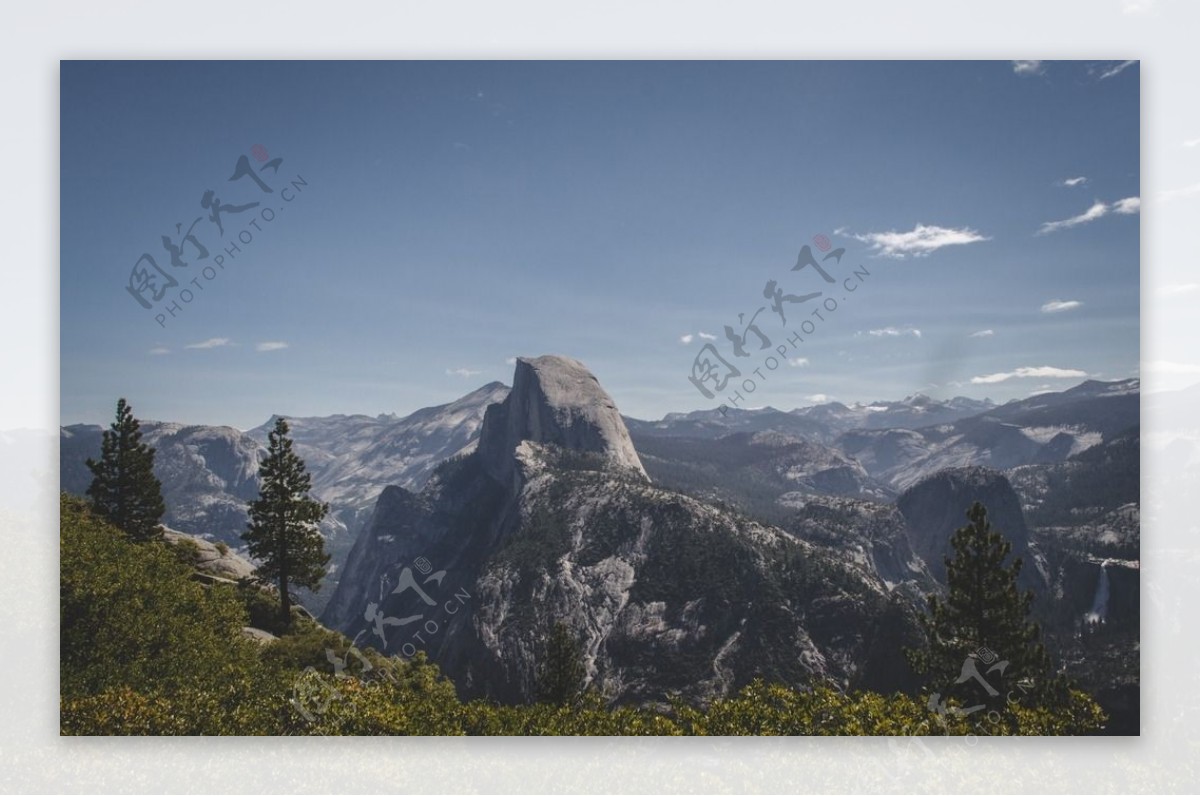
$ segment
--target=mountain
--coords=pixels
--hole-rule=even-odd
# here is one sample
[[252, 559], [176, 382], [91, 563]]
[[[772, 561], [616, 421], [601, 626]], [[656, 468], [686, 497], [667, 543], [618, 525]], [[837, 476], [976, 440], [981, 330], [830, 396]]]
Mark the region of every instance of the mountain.
[[[308, 608], [319, 611], [335, 588], [340, 567], [384, 486], [394, 483], [420, 488], [440, 461], [472, 450], [487, 407], [507, 396], [507, 386], [492, 382], [448, 404], [421, 409], [405, 417], [352, 415], [288, 418], [296, 448], [313, 476], [313, 496], [331, 505], [331, 512], [320, 528], [332, 557], [331, 570], [318, 594], [300, 593]], [[245, 433], [234, 428], [142, 421], [143, 440], [156, 449], [155, 473], [162, 483], [167, 512], [163, 521], [167, 526], [245, 552], [240, 536], [248, 523], [247, 503], [258, 496], [257, 467], [265, 453], [266, 436], [275, 418]], [[83, 496], [92, 479], [85, 459], [99, 457], [102, 427], [94, 425], [74, 425], [60, 428], [60, 482], [63, 490]]]
[[704, 439], [715, 439], [735, 433], [777, 432], [815, 441], [830, 441], [837, 435], [826, 423], [769, 407], [759, 409], [700, 410], [686, 413], [669, 413], [657, 422], [624, 417], [624, 421], [631, 435], [636, 438], [673, 437], [684, 437]]
[[[296, 451], [304, 460], [313, 480], [313, 495], [332, 507], [322, 529], [335, 568], [340, 567], [384, 487], [394, 484], [415, 490], [422, 487], [440, 461], [468, 452], [474, 447], [486, 408], [507, 396], [508, 386], [494, 381], [448, 404], [424, 408], [402, 418], [394, 415], [341, 415], [287, 418]], [[275, 417], [246, 433], [265, 447], [268, 435], [274, 424]], [[336, 570], [321, 591], [331, 593], [338, 574]]]
[[777, 432], [813, 441], [829, 443], [846, 431], [857, 429], [915, 428], [953, 421], [987, 411], [995, 407], [994, 402], [960, 397], [940, 401], [918, 394], [899, 401], [879, 401], [848, 406], [839, 402], [831, 402], [785, 411], [769, 407], [754, 409], [727, 408], [668, 414], [658, 421], [623, 418], [634, 438], [681, 437], [713, 439], [735, 433]]
[[954, 422], [911, 429], [854, 430], [843, 433], [835, 442], [843, 452], [859, 461], [871, 476], [894, 489], [903, 490], [930, 475], [947, 468], [980, 465], [1002, 470], [1026, 464], [1058, 462], [1122, 433], [1140, 422], [1140, 383], [1133, 379], [1116, 382], [1088, 381], [1060, 393], [1045, 394], [1007, 404]]
[[[235, 428], [227, 427], [191, 426], [153, 421], [142, 421], [143, 441], [156, 449], [154, 470], [162, 485], [167, 511], [162, 521], [165, 525], [180, 531], [238, 548], [243, 547], [239, 536], [249, 522], [245, 504], [258, 495], [257, 467], [266, 450], [257, 442]], [[85, 494], [92, 477], [85, 463], [88, 458], [99, 458], [103, 428], [95, 425], [72, 425], [60, 429], [60, 481], [62, 490], [79, 495]]]
[[849, 407], [837, 401], [793, 410], [792, 414], [819, 422], [835, 434], [854, 429], [882, 429], [915, 428], [952, 422], [990, 410], [996, 405], [987, 399], [981, 401], [960, 396], [944, 401], [936, 400], [922, 394], [917, 394], [898, 401], [876, 401], [869, 404], [855, 404]]
[[828, 496], [806, 497], [790, 504], [791, 512], [780, 526], [793, 535], [822, 546], [845, 550], [856, 557], [890, 588], [904, 587], [906, 593], [918, 603], [926, 594], [939, 588], [924, 559], [914, 551], [910, 531], [904, 516], [895, 505]]
[[1058, 651], [1067, 672], [1094, 694], [1111, 717], [1114, 733], [1137, 734], [1139, 726], [1140, 572], [1140, 433], [1137, 427], [1057, 463], [1017, 467], [1008, 474], [1023, 504], [1033, 538], [1047, 560], [1050, 592], [1055, 598], [1037, 607], [1039, 618], [1053, 647]]
[[[1019, 495], [1026, 515], [1034, 526], [1070, 529], [1092, 528], [1123, 506], [1138, 504], [1140, 495], [1140, 428], [1135, 427], [1104, 442], [1073, 455], [1061, 462], [1020, 466], [1009, 471], [1008, 476]], [[1105, 531], [1095, 530], [1091, 537], [1083, 536], [1079, 540], [1092, 554], [1137, 558], [1140, 544], [1136, 523], [1131, 529], [1124, 526]]]
[[950, 541], [955, 531], [967, 524], [966, 513], [974, 502], [982, 502], [987, 509], [989, 522], [993, 530], [1002, 534], [1012, 545], [1012, 555], [1023, 559], [1024, 563], [1019, 582], [1026, 588], [1045, 591], [1045, 565], [1038, 551], [1031, 544], [1030, 536], [1017, 494], [1003, 474], [983, 467], [972, 466], [944, 470], [926, 477], [900, 495], [896, 504], [905, 521], [911, 546], [939, 582], [946, 583], [945, 558], [955, 556]]
[[791, 512], [790, 504], [807, 496], [828, 495], [886, 501], [893, 499], [896, 493], [872, 478], [861, 464], [837, 449], [821, 443], [775, 431], [732, 433], [718, 438], [647, 435], [636, 431], [632, 436], [634, 444], [649, 474], [656, 483], [708, 500], [728, 503], [756, 518], [776, 523]]
[[820, 495], [887, 502], [924, 479], [946, 469], [980, 466], [1006, 471], [1025, 464], [1058, 462], [1117, 436], [1138, 422], [1139, 382], [1130, 380], [1115, 382], [1088, 381], [1061, 393], [1045, 394], [999, 406], [990, 401], [959, 397], [941, 402], [919, 394], [900, 400], [848, 406], [836, 401], [786, 412], [772, 408], [667, 414], [661, 421], [626, 420], [636, 449], [655, 482], [705, 500], [725, 502], [764, 522], [786, 524], [792, 508]]
[[874, 684], [895, 675], [901, 644], [912, 638], [913, 618], [861, 555], [822, 547], [776, 528], [650, 483], [613, 401], [584, 366], [563, 356], [518, 359], [512, 392], [487, 411], [475, 453], [443, 463], [420, 492], [388, 486], [348, 558], [342, 580], [321, 619], [366, 645], [407, 656], [422, 649], [468, 694], [519, 702], [531, 697], [542, 643], [555, 623], [564, 622], [580, 640], [590, 683], [617, 701], [661, 702], [674, 692], [696, 699], [726, 693], [758, 676], [795, 684], [826, 676], [840, 683]]

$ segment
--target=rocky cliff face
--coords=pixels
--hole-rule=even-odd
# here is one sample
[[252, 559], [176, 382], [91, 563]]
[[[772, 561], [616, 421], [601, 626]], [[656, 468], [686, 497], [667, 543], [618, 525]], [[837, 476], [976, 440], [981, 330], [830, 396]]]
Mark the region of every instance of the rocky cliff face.
[[582, 642], [590, 682], [615, 700], [660, 701], [673, 691], [700, 698], [728, 692], [758, 676], [800, 685], [817, 676], [857, 684], [902, 659], [885, 640], [905, 635], [883, 627], [885, 614], [903, 625], [912, 619], [902, 612], [889, 614], [890, 594], [871, 564], [849, 553], [822, 548], [784, 532], [649, 484], [612, 400], [580, 363], [559, 356], [519, 361], [510, 397], [487, 411], [477, 453], [442, 465], [419, 495], [397, 488], [386, 489], [348, 559], [345, 574], [322, 620], [364, 643], [405, 656], [422, 649], [440, 664], [466, 694], [521, 701], [532, 693], [542, 643], [555, 622], [565, 622]]
[[966, 513], [974, 501], [982, 502], [986, 508], [992, 529], [1001, 533], [1012, 543], [1012, 554], [1024, 559], [1020, 582], [1027, 588], [1045, 589], [1046, 583], [1045, 564], [1036, 548], [1030, 545], [1030, 536], [1017, 495], [1008, 481], [1001, 473], [982, 467], [963, 467], [947, 469], [927, 477], [900, 495], [897, 505], [905, 521], [911, 546], [937, 580], [944, 584], [946, 579], [944, 557], [954, 555], [949, 540], [957, 529], [967, 524]]
[[794, 535], [820, 545], [845, 550], [860, 561], [891, 589], [901, 587], [904, 594], [918, 600], [922, 594], [937, 590], [937, 585], [923, 558], [913, 551], [905, 518], [896, 506], [833, 496], [806, 496], [793, 506], [793, 514], [784, 521], [783, 527]]
[[594, 376], [578, 361], [561, 356], [547, 355], [535, 358], [517, 358], [512, 391], [504, 401], [489, 407], [485, 416], [479, 446], [481, 462], [489, 475], [501, 483], [518, 489], [517, 449], [525, 442], [600, 456], [608, 463], [646, 478], [645, 473], [623, 421], [613, 401]]

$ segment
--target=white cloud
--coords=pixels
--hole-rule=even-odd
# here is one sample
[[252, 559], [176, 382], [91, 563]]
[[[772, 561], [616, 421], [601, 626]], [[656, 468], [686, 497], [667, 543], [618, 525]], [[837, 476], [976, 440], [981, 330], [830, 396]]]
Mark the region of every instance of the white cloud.
[[797, 357], [795, 358], [791, 358], [787, 360], [789, 365], [792, 367], [806, 367], [809, 363], [809, 359], [802, 357]]
[[1140, 212], [1141, 201], [1139, 197], [1130, 197], [1124, 199], [1118, 200], [1112, 207], [1113, 212], [1120, 214], [1135, 214]]
[[1118, 200], [1110, 205], [1098, 200], [1087, 210], [1076, 216], [1058, 221], [1044, 222], [1037, 234], [1044, 234], [1088, 223], [1105, 216], [1110, 212], [1121, 214], [1134, 214], [1140, 212], [1140, 198], [1135, 196]]
[[1187, 294], [1195, 291], [1200, 288], [1200, 283], [1186, 283], [1182, 284], [1167, 285], [1161, 288], [1157, 291], [1159, 295], [1165, 298]]
[[147, 353], [153, 355], [165, 355], [170, 353], [169, 348], [161, 346], [157, 346], [149, 350]]
[[1041, 306], [1041, 312], [1046, 313], [1055, 313], [1069, 311], [1076, 309], [1082, 306], [1082, 302], [1074, 300], [1065, 300], [1055, 299], [1046, 303]]
[[909, 335], [917, 338], [921, 338], [921, 331], [915, 328], [909, 327], [902, 329], [894, 327], [887, 327], [879, 329], [875, 329], [868, 331], [868, 335], [876, 337], [897, 337]]
[[715, 335], [703, 332], [699, 332], [698, 335], [701, 339], [709, 341], [713, 341], [717, 339], [717, 336]]
[[1043, 61], [1039, 60], [1011, 60], [1013, 70], [1015, 74], [1023, 76], [1029, 76], [1041, 74], [1044, 70], [1044, 66]]
[[1193, 148], [1200, 145], [1200, 138], [1195, 138], [1183, 142], [1183, 146], [1189, 148]]
[[823, 393], [817, 393], [803, 396], [803, 399], [814, 404], [821, 404], [831, 402], [832, 398], [828, 395]]
[[977, 331], [970, 334], [969, 336], [973, 338], [979, 338], [990, 337], [994, 335], [994, 330], [990, 329], [986, 329]]
[[212, 338], [196, 343], [186, 345], [185, 348], [190, 349], [209, 349], [231, 345], [232, 341], [228, 338], [219, 337], [217, 338]]
[[861, 242], [869, 244], [874, 252], [881, 256], [900, 258], [911, 255], [916, 257], [925, 256], [943, 247], [954, 245], [962, 245], [990, 240], [976, 231], [966, 227], [959, 229], [941, 227], [934, 225], [918, 224], [911, 231], [901, 232], [893, 230], [888, 232], [868, 233], [861, 235], [849, 234], [843, 229], [836, 230], [835, 234], [843, 234]]
[[515, 365], [517, 360], [515, 356], [513, 357], [506, 358], [505, 363], [508, 365]]
[[1060, 181], [1057, 185], [1064, 187], [1073, 187], [1084, 184], [1088, 181], [1088, 177], [1083, 176], [1067, 178]]
[[1074, 369], [1064, 369], [1047, 366], [1039, 367], [1019, 367], [1012, 371], [996, 373], [971, 378], [971, 384], [990, 384], [1002, 382], [1015, 378], [1083, 378], [1088, 375], [1085, 371]]
[[482, 371], [465, 368], [457, 368], [455, 369], [448, 369], [445, 371], [446, 375], [457, 376], [467, 378], [479, 375]]
[[679, 338], [682, 344], [690, 344], [694, 339], [694, 335], [690, 333], [683, 335]]
[[1158, 0], [1124, 0], [1123, 5], [1123, 12], [1126, 14], [1131, 14], [1146, 13], [1152, 10], [1156, 4]]
[[278, 341], [264, 341], [256, 344], [255, 349], [259, 352], [267, 352], [285, 349], [289, 347], [288, 342]]
[[1136, 60], [1126, 60], [1104, 71], [1099, 75], [1099, 79], [1103, 80], [1115, 76], [1136, 63]]
[[1038, 233], [1043, 234], [1089, 222], [1104, 216], [1108, 211], [1108, 207], [1104, 202], [1096, 201], [1088, 210], [1083, 213], [1065, 220], [1050, 222], [1044, 222]]

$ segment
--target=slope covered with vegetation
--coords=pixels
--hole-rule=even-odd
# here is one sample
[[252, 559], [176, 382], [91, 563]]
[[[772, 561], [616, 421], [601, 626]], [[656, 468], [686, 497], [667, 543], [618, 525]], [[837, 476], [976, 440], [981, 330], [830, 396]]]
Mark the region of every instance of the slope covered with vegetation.
[[458, 700], [453, 684], [420, 656], [406, 661], [352, 648], [347, 638], [299, 618], [284, 636], [264, 642], [247, 638], [243, 628], [274, 613], [262, 610], [263, 593], [255, 587], [196, 581], [191, 570], [163, 541], [137, 543], [95, 515], [83, 501], [63, 495], [61, 506], [61, 731], [65, 734], [509, 734], [533, 735], [766, 734], [833, 735], [870, 734], [1057, 734], [1093, 731], [1103, 719], [1092, 701], [1076, 692], [1066, 707], [1011, 706], [1012, 721], [991, 724], [984, 716], [931, 711], [922, 699], [913, 696], [841, 691], [823, 682], [801, 690], [755, 681], [732, 696], [696, 706], [676, 700], [664, 707], [610, 707], [601, 695], [589, 691], [565, 701], [508, 706]]

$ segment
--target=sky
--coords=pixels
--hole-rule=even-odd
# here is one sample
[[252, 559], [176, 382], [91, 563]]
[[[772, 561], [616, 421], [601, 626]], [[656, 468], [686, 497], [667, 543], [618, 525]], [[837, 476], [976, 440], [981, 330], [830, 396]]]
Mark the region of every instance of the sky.
[[[61, 421], [107, 423], [122, 395], [141, 418], [250, 428], [280, 416], [404, 413], [453, 400], [490, 381], [512, 382], [513, 357], [557, 353], [586, 363], [626, 415], [645, 418], [727, 405], [787, 409], [830, 400], [866, 402], [921, 394], [1010, 400], [1095, 379], [1134, 378], [1139, 369], [1139, 65], [1135, 62], [980, 61], [976, 62], [141, 62], [61, 63]], [[810, 265], [794, 269], [805, 245], [831, 280]], [[784, 297], [776, 313], [767, 285]]]

